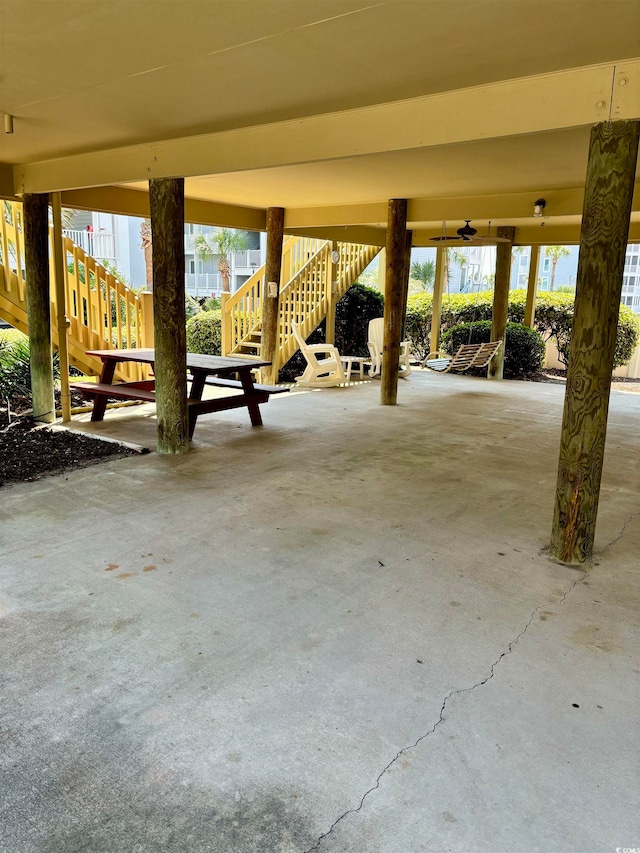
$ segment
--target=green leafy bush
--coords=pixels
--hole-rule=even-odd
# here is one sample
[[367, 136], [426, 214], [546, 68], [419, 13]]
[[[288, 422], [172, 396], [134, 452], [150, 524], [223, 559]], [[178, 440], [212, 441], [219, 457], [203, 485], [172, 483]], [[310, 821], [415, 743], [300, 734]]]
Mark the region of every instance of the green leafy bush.
[[212, 311], [217, 310], [221, 308], [221, 299], [214, 297], [207, 297], [202, 303], [202, 310], [207, 311]]
[[[574, 293], [539, 293], [536, 298], [535, 327], [546, 342], [553, 339], [558, 348], [560, 360], [566, 365], [568, 361], [574, 308]], [[443, 335], [453, 326], [463, 323], [492, 320], [493, 291], [489, 290], [471, 294], [444, 294], [441, 317]], [[409, 295], [407, 306], [406, 333], [412, 344], [412, 354], [418, 358], [423, 358], [428, 354], [432, 315], [432, 294]], [[620, 305], [620, 309], [614, 366], [617, 367], [628, 362], [640, 338], [640, 323], [629, 307]], [[513, 323], [521, 324], [525, 318], [526, 290], [515, 290], [509, 292], [508, 320]]]
[[[506, 328], [504, 374], [508, 378], [522, 377], [538, 372], [543, 365], [545, 354], [545, 344], [540, 334], [534, 330], [517, 323], [508, 323]], [[451, 354], [455, 353], [461, 345], [490, 342], [492, 321], [486, 320], [455, 325], [442, 336], [442, 345], [445, 351]]]
[[185, 294], [185, 311], [187, 320], [188, 320], [197, 314], [201, 312], [201, 307], [198, 301], [194, 298], [188, 294]]
[[186, 330], [187, 350], [191, 352], [212, 355], [221, 355], [221, 310], [201, 311], [190, 318], [187, 322]]
[[[347, 291], [336, 305], [335, 344], [340, 353], [352, 355], [369, 356], [367, 344], [368, 334], [368, 324], [370, 320], [383, 316], [384, 297], [379, 291], [356, 282]], [[290, 382], [302, 374], [306, 366], [306, 360], [299, 349], [279, 372], [279, 382]], [[324, 343], [326, 339], [326, 324], [324, 320], [308, 338], [310, 344]]]
[[[18, 398], [30, 398], [31, 394], [30, 355], [29, 340], [27, 336], [15, 330], [0, 333], [0, 399], [12, 401]], [[54, 378], [59, 378], [59, 359], [57, 351], [53, 356], [53, 364]]]

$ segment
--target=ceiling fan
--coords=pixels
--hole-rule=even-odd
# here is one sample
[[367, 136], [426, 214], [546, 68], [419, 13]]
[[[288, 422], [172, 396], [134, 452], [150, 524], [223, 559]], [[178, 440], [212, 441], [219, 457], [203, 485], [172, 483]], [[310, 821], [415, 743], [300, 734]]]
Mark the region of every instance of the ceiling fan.
[[491, 222], [488, 223], [488, 230], [486, 235], [478, 235], [478, 230], [470, 225], [471, 220], [465, 220], [465, 225], [456, 230], [456, 236], [446, 234], [446, 222], [443, 222], [443, 230], [440, 236], [430, 238], [430, 240], [435, 242], [458, 241], [480, 244], [491, 244], [501, 242], [510, 242], [509, 238], [499, 237], [491, 233]]

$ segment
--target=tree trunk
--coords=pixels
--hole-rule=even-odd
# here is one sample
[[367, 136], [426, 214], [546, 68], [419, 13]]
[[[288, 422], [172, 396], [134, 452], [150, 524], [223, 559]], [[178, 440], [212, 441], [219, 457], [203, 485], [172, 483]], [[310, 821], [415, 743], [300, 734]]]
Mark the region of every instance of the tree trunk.
[[407, 239], [406, 232], [407, 199], [391, 199], [388, 205], [388, 217], [386, 247], [386, 270], [384, 316], [384, 337], [381, 380], [381, 405], [396, 405], [401, 336], [403, 319], [403, 308], [406, 303], [406, 291], [408, 287]]
[[26, 276], [26, 291], [33, 414], [34, 419], [49, 423], [55, 420], [54, 384], [52, 358], [51, 313], [48, 249], [48, 194], [25, 194], [23, 199]]
[[262, 320], [261, 359], [271, 362], [269, 366], [261, 369], [261, 378], [263, 382], [272, 384], [277, 382], [279, 366], [278, 362], [279, 348], [278, 332], [279, 324], [279, 291], [281, 275], [284, 216], [284, 208], [268, 208], [267, 215], [267, 253], [265, 269], [264, 291], [262, 295]]
[[503, 226], [497, 228], [497, 236], [510, 239], [508, 243], [502, 242], [497, 244], [493, 307], [492, 312], [492, 318], [491, 341], [501, 340], [502, 343], [497, 353], [490, 363], [488, 370], [488, 378], [495, 379], [502, 379], [504, 371], [505, 338], [508, 312], [508, 305], [510, 282], [512, 247], [516, 228], [509, 226]]
[[581, 564], [592, 557], [606, 434], [608, 407], [624, 268], [637, 160], [640, 121], [615, 121], [600, 123], [592, 127], [586, 178], [571, 346], [566, 386], [555, 505], [550, 551], [552, 557], [569, 564]]
[[153, 290], [157, 429], [157, 451], [161, 454], [185, 454], [189, 447], [186, 384], [186, 332], [184, 234], [184, 179], [150, 179], [149, 186], [151, 217], [154, 285]]

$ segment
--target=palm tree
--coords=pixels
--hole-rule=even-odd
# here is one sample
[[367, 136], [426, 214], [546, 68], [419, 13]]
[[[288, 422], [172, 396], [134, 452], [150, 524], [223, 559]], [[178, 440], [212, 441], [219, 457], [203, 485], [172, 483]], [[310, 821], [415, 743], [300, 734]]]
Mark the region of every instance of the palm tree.
[[152, 290], [153, 280], [152, 245], [152, 238], [151, 223], [149, 219], [144, 219], [140, 225], [141, 246], [144, 253], [146, 286], [148, 290]]
[[553, 291], [557, 264], [559, 259], [570, 255], [571, 253], [569, 249], [565, 246], [545, 246], [545, 256], [551, 258], [552, 264], [549, 291]]
[[435, 275], [435, 263], [431, 259], [423, 262], [414, 261], [411, 266], [410, 277], [416, 281], [420, 282], [423, 290], [428, 291], [433, 290]]
[[444, 289], [447, 290], [450, 276], [450, 268], [452, 262], [457, 266], [462, 267], [467, 264], [468, 258], [465, 253], [452, 247], [447, 247], [445, 250], [445, 276]]
[[242, 251], [247, 248], [247, 237], [243, 232], [225, 228], [221, 228], [212, 234], [198, 235], [195, 241], [195, 249], [198, 260], [209, 260], [217, 257], [217, 262], [222, 281], [222, 290], [226, 293], [230, 293], [230, 272], [229, 255], [233, 252]]

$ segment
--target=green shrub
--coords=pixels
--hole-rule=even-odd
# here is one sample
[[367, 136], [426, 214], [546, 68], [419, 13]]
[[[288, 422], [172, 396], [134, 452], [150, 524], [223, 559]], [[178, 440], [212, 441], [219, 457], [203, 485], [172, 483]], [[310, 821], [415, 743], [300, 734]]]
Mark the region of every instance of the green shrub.
[[[535, 327], [545, 341], [553, 340], [558, 348], [560, 360], [566, 365], [568, 361], [574, 308], [574, 293], [538, 293], [536, 298]], [[441, 315], [441, 327], [443, 335], [453, 326], [463, 323], [492, 320], [493, 291], [488, 290], [472, 294], [444, 294]], [[418, 358], [424, 358], [428, 353], [432, 314], [432, 294], [409, 295], [407, 306], [406, 333], [412, 344], [412, 354]], [[614, 363], [615, 368], [628, 362], [640, 338], [640, 323], [629, 307], [620, 305], [620, 311]], [[509, 292], [508, 321], [519, 325], [523, 322], [526, 302], [526, 290], [515, 290]]]
[[185, 311], [187, 320], [188, 320], [197, 314], [201, 312], [201, 307], [198, 301], [194, 298], [188, 294], [185, 294]]
[[421, 360], [427, 356], [430, 350], [430, 339], [432, 315], [432, 293], [422, 293], [409, 295], [407, 302], [407, 309], [405, 323], [405, 332], [404, 339], [411, 340], [411, 356]]
[[[545, 344], [540, 334], [534, 330], [517, 323], [508, 323], [506, 328], [504, 374], [506, 378], [521, 377], [538, 372], [543, 367], [545, 352]], [[442, 338], [442, 345], [445, 351], [454, 354], [461, 345], [490, 342], [491, 338], [491, 321], [484, 320], [456, 325], [447, 331]]]
[[217, 310], [221, 308], [221, 299], [214, 297], [209, 297], [202, 302], [202, 310], [207, 311], [212, 311]]
[[[0, 333], [0, 399], [12, 401], [16, 398], [30, 398], [31, 394], [30, 355], [29, 340], [27, 336], [15, 330], [10, 330]], [[59, 378], [59, 359], [57, 351], [53, 356], [53, 366], [54, 378]]]
[[221, 310], [214, 311], [201, 311], [190, 318], [187, 322], [186, 330], [187, 340], [187, 351], [211, 355], [221, 355]]
[[[368, 324], [370, 320], [383, 316], [384, 297], [379, 291], [356, 282], [347, 291], [336, 305], [335, 344], [340, 353], [361, 356], [370, 356], [367, 345], [368, 333]], [[306, 360], [299, 349], [279, 372], [279, 382], [290, 382], [302, 374], [306, 366]], [[326, 323], [324, 320], [308, 338], [309, 344], [324, 343], [326, 339]]]

